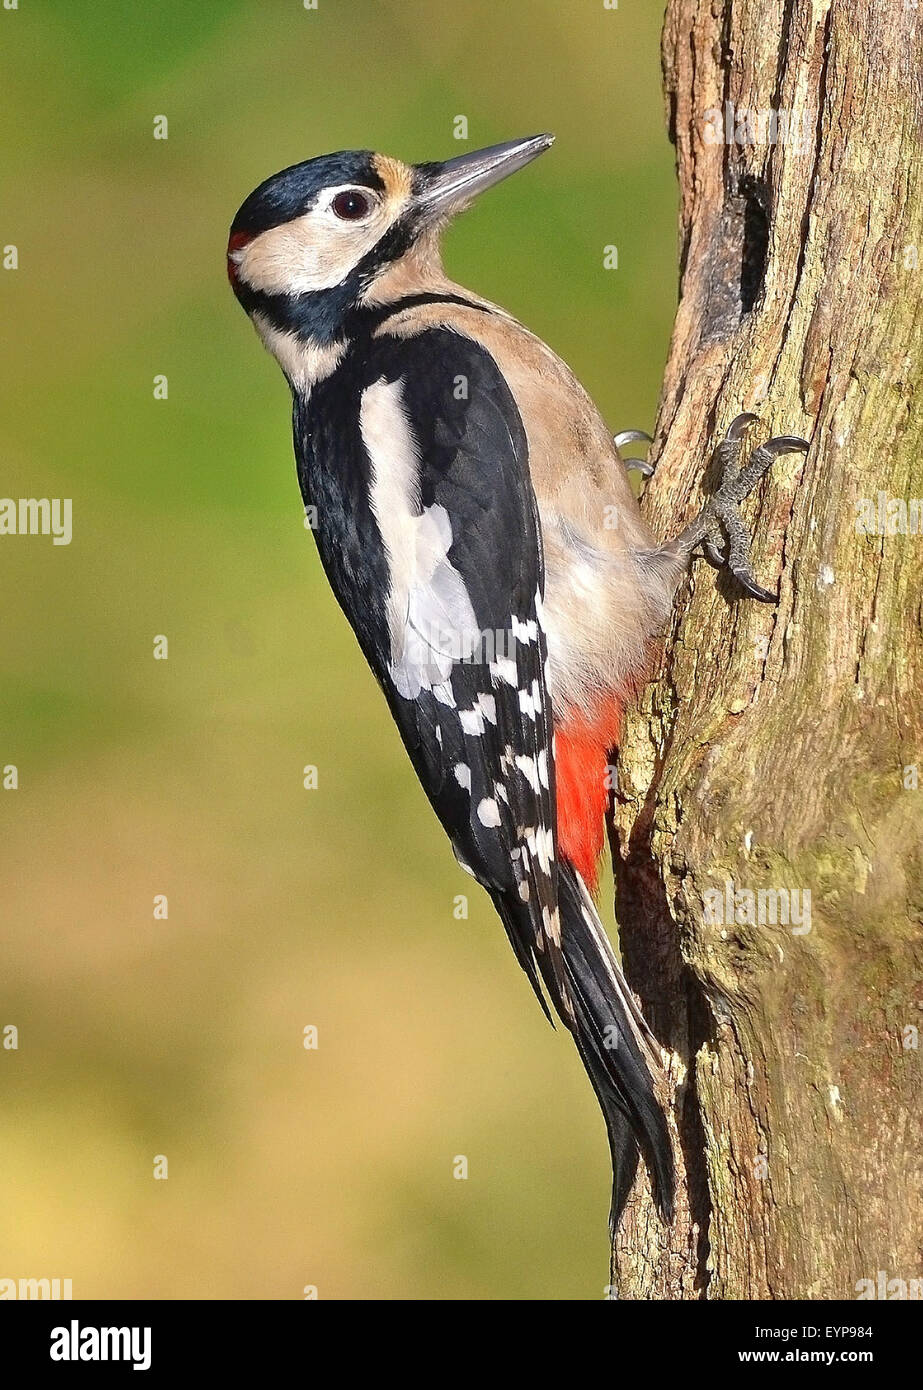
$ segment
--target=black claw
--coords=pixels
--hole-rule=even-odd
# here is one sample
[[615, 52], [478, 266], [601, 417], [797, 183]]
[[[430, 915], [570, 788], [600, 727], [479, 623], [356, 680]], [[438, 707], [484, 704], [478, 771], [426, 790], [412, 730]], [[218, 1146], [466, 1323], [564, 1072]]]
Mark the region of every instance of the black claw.
[[707, 535], [702, 540], [703, 550], [709, 562], [717, 568], [722, 568], [726, 565], [727, 557], [726, 550], [722, 549], [719, 543], [714, 537]]
[[619, 449], [628, 444], [638, 442], [652, 443], [652, 437], [644, 431], [636, 430], [628, 430], [617, 433], [613, 437], [614, 442]]
[[726, 441], [735, 442], [739, 440], [750, 426], [758, 422], [759, 417], [751, 412], [745, 412], [738, 415], [729, 425], [724, 437]]
[[770, 439], [756, 451], [768, 454], [773, 458], [787, 453], [798, 452], [807, 452], [810, 447], [809, 442], [801, 437], [791, 436], [778, 436]]
[[737, 567], [732, 567], [731, 572], [741, 586], [749, 596], [761, 602], [778, 603], [778, 595], [764, 588], [756, 582], [755, 578], [749, 569]]
[[627, 470], [639, 472], [645, 478], [652, 476], [655, 470], [655, 465], [643, 459], [637, 458], [623, 459], [624, 466]]

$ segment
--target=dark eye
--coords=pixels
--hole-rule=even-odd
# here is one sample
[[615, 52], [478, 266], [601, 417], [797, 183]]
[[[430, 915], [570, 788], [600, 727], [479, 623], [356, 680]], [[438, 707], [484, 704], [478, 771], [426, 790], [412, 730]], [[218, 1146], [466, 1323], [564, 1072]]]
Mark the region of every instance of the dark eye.
[[370, 199], [360, 191], [353, 189], [339, 192], [332, 201], [332, 209], [337, 217], [347, 220], [356, 220], [366, 215], [371, 207]]

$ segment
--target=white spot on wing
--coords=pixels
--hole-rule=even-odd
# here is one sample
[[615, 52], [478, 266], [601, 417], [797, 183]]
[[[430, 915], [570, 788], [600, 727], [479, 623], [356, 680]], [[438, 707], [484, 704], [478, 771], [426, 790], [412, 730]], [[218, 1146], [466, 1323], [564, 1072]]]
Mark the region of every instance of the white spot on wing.
[[492, 678], [497, 681], [515, 687], [518, 682], [518, 672], [516, 662], [508, 657], [501, 657], [489, 663], [489, 671]]
[[525, 755], [518, 755], [515, 760], [517, 767], [534, 791], [538, 794], [540, 787], [539, 776], [537, 767], [534, 759]]
[[477, 704], [485, 719], [495, 726], [497, 722], [495, 697], [491, 694], [478, 694]]
[[477, 815], [482, 825], [489, 828], [498, 827], [501, 823], [499, 808], [497, 801], [492, 798], [483, 798], [477, 808]]
[[543, 873], [550, 876], [552, 853], [553, 855], [553, 837], [550, 831], [540, 826], [535, 829], [526, 831], [526, 844], [533, 859], [537, 860], [539, 867]]
[[515, 638], [519, 641], [528, 643], [538, 640], [538, 625], [534, 619], [520, 620], [517, 616], [513, 615], [511, 622], [512, 631]]
[[484, 729], [484, 717], [482, 712], [477, 706], [470, 710], [464, 711], [459, 711], [459, 720], [463, 731], [470, 736], [480, 736]]
[[530, 690], [521, 689], [518, 693], [519, 704], [521, 712], [529, 718], [535, 721], [542, 707], [541, 690], [537, 678], [532, 682]]

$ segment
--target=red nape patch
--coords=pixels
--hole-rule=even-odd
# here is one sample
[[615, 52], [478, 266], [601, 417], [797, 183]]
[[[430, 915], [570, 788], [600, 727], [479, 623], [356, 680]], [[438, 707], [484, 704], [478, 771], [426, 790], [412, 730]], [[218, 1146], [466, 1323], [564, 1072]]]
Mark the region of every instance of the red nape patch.
[[622, 712], [621, 700], [613, 697], [600, 704], [593, 717], [571, 716], [556, 725], [555, 771], [559, 853], [568, 859], [580, 873], [591, 893], [596, 893], [599, 859], [605, 836], [604, 819], [609, 796], [607, 781], [607, 757], [618, 742]]
[[227, 272], [229, 281], [232, 287], [237, 283], [238, 271], [236, 261], [232, 259], [232, 253], [244, 247], [253, 238], [250, 233], [239, 231], [229, 237], [227, 252]]

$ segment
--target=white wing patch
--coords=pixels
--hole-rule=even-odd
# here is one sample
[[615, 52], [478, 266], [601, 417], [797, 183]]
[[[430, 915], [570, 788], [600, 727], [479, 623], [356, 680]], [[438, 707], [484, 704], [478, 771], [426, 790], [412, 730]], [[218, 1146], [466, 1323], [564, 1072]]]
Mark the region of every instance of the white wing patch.
[[388, 558], [390, 585], [387, 603], [391, 649], [389, 673], [399, 694], [410, 699], [447, 681], [455, 662], [471, 658], [480, 640], [478, 625], [464, 580], [447, 558], [453, 539], [450, 517], [444, 507], [436, 505], [420, 510], [418, 449], [403, 407], [401, 381], [390, 383], [381, 378], [363, 391], [360, 407], [360, 430], [371, 464], [371, 504]]

